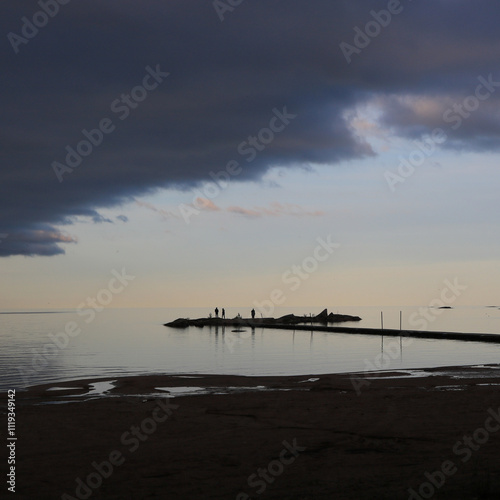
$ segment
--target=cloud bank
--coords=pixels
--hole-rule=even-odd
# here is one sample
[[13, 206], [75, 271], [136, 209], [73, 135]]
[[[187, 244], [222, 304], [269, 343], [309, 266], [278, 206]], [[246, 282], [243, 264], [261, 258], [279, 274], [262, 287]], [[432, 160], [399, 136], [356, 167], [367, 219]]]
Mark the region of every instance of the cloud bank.
[[[231, 160], [241, 167], [237, 181], [257, 180], [272, 166], [291, 168], [314, 163], [329, 164], [335, 169], [342, 161], [373, 156], [377, 153], [352, 129], [346, 116], [361, 105], [376, 100], [380, 109], [380, 123], [396, 136], [417, 138], [443, 125], [443, 112], [475, 93], [479, 77], [500, 81], [499, 5], [492, 1], [477, 3], [463, 1], [401, 2], [402, 11], [348, 62], [339, 46], [344, 43], [354, 44], [356, 32], [363, 31], [375, 13], [387, 8], [388, 2], [361, 0], [356, 2], [319, 0], [252, 0], [224, 13], [223, 22], [211, 2], [198, 0], [73, 2], [61, 6], [30, 39], [25, 19], [42, 24], [43, 17], [33, 17], [42, 7], [35, 1], [18, 0], [4, 5], [1, 19], [3, 75], [0, 85], [1, 116], [0, 231], [0, 255], [50, 256], [64, 253], [64, 245], [77, 242], [68, 230], [76, 217], [87, 217], [96, 223], [109, 222], [98, 213], [99, 208], [118, 206], [161, 188], [191, 189], [211, 179], [210, 173], [223, 171]], [[489, 97], [457, 128], [447, 127], [450, 139], [442, 147], [483, 151], [499, 149], [499, 99], [496, 86]], [[275, 120], [271, 138], [269, 132], [275, 108], [297, 116], [282, 128]], [[255, 149], [255, 155], [242, 152], [242, 142]], [[54, 162], [69, 168], [56, 176]], [[16, 45], [17, 35], [27, 41]], [[67, 154], [79, 152], [80, 160]]]

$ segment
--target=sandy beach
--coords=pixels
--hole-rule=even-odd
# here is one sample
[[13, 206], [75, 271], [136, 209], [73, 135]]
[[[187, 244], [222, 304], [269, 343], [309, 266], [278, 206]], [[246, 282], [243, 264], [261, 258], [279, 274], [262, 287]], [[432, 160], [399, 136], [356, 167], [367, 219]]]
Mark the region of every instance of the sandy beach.
[[[449, 499], [498, 498], [500, 493], [500, 457], [498, 453], [500, 438], [500, 371], [498, 365], [394, 372], [276, 377], [201, 376], [145, 376], [101, 380], [116, 382], [92, 386], [97, 380], [73, 381], [62, 384], [39, 386], [17, 395], [16, 497], [21, 499], [90, 498], [129, 499], [319, 499], [377, 499], [438, 498]], [[191, 391], [192, 395], [171, 397]], [[98, 389], [109, 390], [101, 397]]]

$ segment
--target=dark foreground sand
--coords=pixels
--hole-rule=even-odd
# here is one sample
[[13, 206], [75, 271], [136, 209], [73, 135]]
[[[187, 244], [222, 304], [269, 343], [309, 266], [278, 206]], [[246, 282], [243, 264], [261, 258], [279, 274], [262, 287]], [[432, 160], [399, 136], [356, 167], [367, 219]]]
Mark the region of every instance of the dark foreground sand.
[[[351, 375], [332, 375], [288, 377], [258, 377], [206, 376], [202, 378], [182, 378], [170, 376], [130, 377], [119, 379], [111, 397], [88, 400], [84, 397], [62, 398], [62, 394], [84, 394], [93, 380], [60, 384], [84, 389], [65, 392], [46, 392], [47, 386], [34, 388], [25, 393], [17, 393], [17, 469], [16, 496], [2, 488], [0, 496], [7, 498], [33, 499], [86, 498], [135, 499], [371, 499], [443, 498], [447, 499], [500, 498], [500, 370], [496, 367], [427, 370], [430, 376], [401, 378], [402, 372], [375, 374], [376, 380], [367, 380], [364, 373], [356, 375], [359, 395], [355, 389]], [[150, 394], [159, 392], [154, 388], [175, 386], [238, 387], [265, 386], [273, 391], [250, 391], [169, 398], [160, 405]], [[60, 399], [78, 400], [68, 404], [45, 404]], [[409, 487], [420, 493], [410, 497]]]

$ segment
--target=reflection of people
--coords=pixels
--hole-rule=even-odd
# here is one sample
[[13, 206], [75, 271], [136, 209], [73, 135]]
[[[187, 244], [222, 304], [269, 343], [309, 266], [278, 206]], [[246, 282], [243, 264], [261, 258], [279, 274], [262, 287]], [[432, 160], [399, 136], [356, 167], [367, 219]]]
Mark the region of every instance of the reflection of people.
[[223, 307], [222, 310], [221, 314], [223, 319], [225, 319], [225, 310]]
[[252, 319], [256, 318], [255, 317], [255, 311], [253, 308], [251, 312]]
[[217, 307], [215, 309], [215, 314], [217, 318], [218, 316], [219, 311]]

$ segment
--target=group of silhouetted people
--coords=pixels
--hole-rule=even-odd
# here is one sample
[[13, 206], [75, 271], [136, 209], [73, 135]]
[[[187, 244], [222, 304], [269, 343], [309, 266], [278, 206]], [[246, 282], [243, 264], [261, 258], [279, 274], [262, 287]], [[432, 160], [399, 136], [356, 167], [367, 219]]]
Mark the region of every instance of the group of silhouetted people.
[[[223, 307], [221, 310], [221, 318], [224, 319], [225, 319], [225, 310]], [[217, 306], [215, 309], [215, 317], [218, 318], [219, 316], [219, 310]], [[252, 319], [255, 319], [255, 309], [252, 309], [251, 311], [251, 315]]]
[[[222, 308], [221, 313], [221, 318], [224, 319], [225, 319], [225, 310], [226, 309]], [[217, 319], [219, 316], [219, 310], [216, 306], [215, 311], [215, 315]]]

